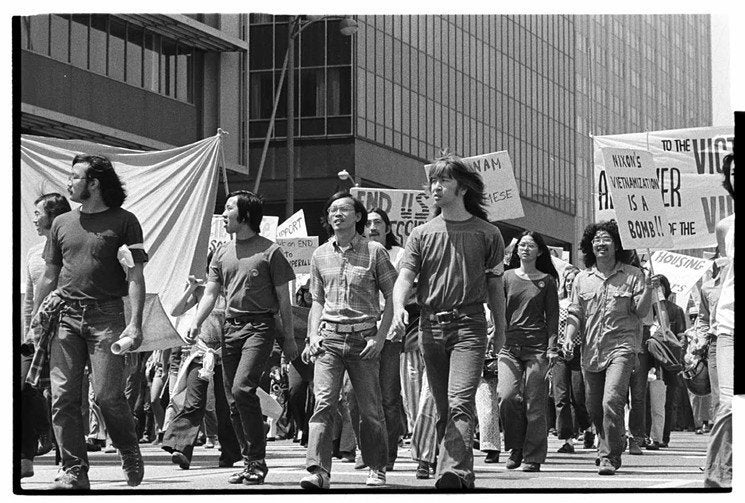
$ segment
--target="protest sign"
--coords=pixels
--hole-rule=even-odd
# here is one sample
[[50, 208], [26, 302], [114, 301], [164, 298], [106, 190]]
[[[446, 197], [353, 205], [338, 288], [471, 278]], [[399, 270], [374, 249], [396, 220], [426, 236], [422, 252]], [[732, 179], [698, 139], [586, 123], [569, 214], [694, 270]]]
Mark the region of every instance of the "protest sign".
[[660, 189], [660, 185], [651, 154], [643, 150], [608, 148], [602, 148], [606, 177], [611, 194], [616, 202], [615, 207], [616, 218], [622, 243], [625, 249], [645, 248], [654, 249], [672, 248], [673, 243], [669, 228], [669, 224]]
[[595, 174], [594, 204], [596, 221], [616, 218], [613, 201], [605, 172], [605, 163], [602, 153], [603, 148], [628, 148], [648, 151], [652, 155], [660, 186], [660, 190], [667, 212], [674, 249], [688, 249], [712, 247], [716, 245], [715, 223], [734, 212], [734, 202], [721, 185], [722, 160], [726, 154], [732, 152], [734, 141], [733, 127], [706, 127], [593, 137]]
[[275, 216], [270, 216], [264, 215], [261, 222], [260, 227], [260, 231], [261, 236], [276, 242], [276, 237], [279, 219], [279, 217]]
[[224, 221], [222, 215], [213, 215], [211, 225], [209, 247], [209, 252], [214, 252], [221, 243], [229, 242], [231, 240], [231, 236], [225, 229]]
[[[486, 207], [489, 221], [498, 221], [523, 217], [524, 214], [511, 160], [507, 151], [500, 151], [476, 156], [463, 158], [464, 162], [480, 174], [485, 185]], [[425, 171], [428, 175], [431, 164], [425, 166]]]
[[310, 264], [313, 252], [318, 246], [318, 236], [310, 236], [312, 237], [280, 238], [277, 239], [277, 244], [279, 245], [288, 261], [291, 265], [296, 275], [302, 274], [306, 274], [310, 272]]
[[707, 259], [694, 257], [663, 250], [658, 250], [652, 254], [651, 261], [655, 274], [662, 274], [669, 280], [672, 293], [676, 295], [676, 304], [680, 305], [683, 309], [687, 308], [688, 300], [692, 288], [704, 275], [712, 266], [713, 262]]
[[277, 239], [283, 238], [302, 237], [307, 237], [307, 232], [304, 215], [304, 211], [301, 209], [277, 227], [276, 234]]
[[407, 190], [376, 188], [352, 188], [350, 192], [352, 196], [361, 201], [368, 211], [378, 207], [386, 212], [391, 222], [391, 231], [399, 240], [403, 246], [414, 228], [424, 223], [429, 219], [432, 212], [430, 198], [424, 190]]

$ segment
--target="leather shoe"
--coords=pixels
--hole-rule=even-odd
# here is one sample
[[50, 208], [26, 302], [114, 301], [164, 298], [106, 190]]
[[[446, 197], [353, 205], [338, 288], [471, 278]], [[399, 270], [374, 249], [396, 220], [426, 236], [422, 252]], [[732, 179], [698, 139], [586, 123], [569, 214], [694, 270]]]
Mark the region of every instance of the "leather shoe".
[[522, 463], [523, 455], [523, 451], [518, 449], [512, 449], [510, 456], [506, 463], [506, 468], [511, 470], [519, 467]]

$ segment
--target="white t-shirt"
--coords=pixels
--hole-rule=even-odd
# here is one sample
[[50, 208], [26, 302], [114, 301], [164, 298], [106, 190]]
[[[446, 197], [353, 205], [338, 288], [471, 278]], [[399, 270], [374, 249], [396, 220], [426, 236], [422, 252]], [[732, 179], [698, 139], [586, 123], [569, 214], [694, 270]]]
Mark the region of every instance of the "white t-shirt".
[[725, 248], [727, 257], [730, 259], [730, 267], [728, 267], [722, 286], [721, 294], [716, 309], [715, 317], [717, 326], [717, 333], [734, 335], [734, 283], [735, 269], [734, 265], [735, 257], [735, 222], [733, 213], [732, 218], [732, 222], [725, 237]]

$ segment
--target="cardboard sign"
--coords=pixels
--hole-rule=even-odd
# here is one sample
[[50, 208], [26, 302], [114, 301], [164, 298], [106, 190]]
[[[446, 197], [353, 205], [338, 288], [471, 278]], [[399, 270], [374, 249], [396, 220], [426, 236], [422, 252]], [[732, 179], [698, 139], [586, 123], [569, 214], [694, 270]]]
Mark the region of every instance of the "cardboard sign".
[[318, 236], [277, 239], [277, 243], [282, 250], [285, 256], [293, 268], [296, 275], [301, 274], [308, 274], [310, 271], [310, 266], [312, 255], [315, 250], [318, 246]]
[[694, 257], [663, 250], [653, 252], [651, 260], [653, 269], [656, 274], [662, 274], [669, 280], [672, 293], [676, 295], [676, 303], [685, 309], [687, 308], [688, 300], [693, 286], [703, 277], [705, 273], [711, 269], [713, 261], [707, 259]]
[[615, 202], [616, 218], [622, 243], [625, 249], [645, 248], [654, 249], [664, 249], [674, 247], [669, 228], [669, 224], [660, 189], [660, 185], [651, 154], [643, 150], [604, 148], [602, 151], [608, 185]]
[[[512, 164], [507, 150], [465, 158], [462, 160], [481, 175], [485, 186], [486, 206], [489, 221], [498, 221], [523, 217], [524, 213], [522, 206], [518, 187], [515, 178]], [[425, 171], [428, 175], [431, 164], [425, 166]]]
[[374, 208], [380, 208], [386, 212], [391, 222], [391, 231], [400, 241], [404, 245], [414, 228], [425, 223], [432, 215], [431, 200], [425, 190], [406, 190], [375, 188], [352, 188], [350, 192], [352, 196], [361, 201], [368, 211]]
[[645, 150], [651, 153], [657, 173], [664, 205], [667, 211], [674, 249], [688, 249], [712, 247], [716, 245], [715, 225], [718, 221], [734, 212], [734, 202], [721, 185], [722, 160], [726, 154], [732, 152], [734, 141], [733, 127], [705, 127], [593, 137], [595, 174], [595, 188], [594, 201], [596, 221], [616, 219], [615, 204], [605, 171], [605, 161], [602, 154], [604, 148], [624, 148]]
[[307, 237], [307, 230], [304, 215], [304, 211], [301, 209], [277, 227], [276, 234], [277, 239], [297, 237]]

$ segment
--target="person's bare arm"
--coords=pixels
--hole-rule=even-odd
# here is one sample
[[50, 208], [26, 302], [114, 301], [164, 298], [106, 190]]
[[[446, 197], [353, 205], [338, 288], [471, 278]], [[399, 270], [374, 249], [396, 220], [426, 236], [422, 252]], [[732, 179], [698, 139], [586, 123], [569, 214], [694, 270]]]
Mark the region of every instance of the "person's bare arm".
[[290, 301], [288, 282], [275, 287], [275, 291], [279, 302], [279, 312], [281, 320], [282, 328], [281, 332], [283, 337], [282, 351], [287, 362], [292, 362], [298, 357], [298, 349], [294, 337], [294, 322], [292, 308]]
[[39, 282], [38, 288], [35, 294], [33, 309], [31, 316], [33, 318], [42, 302], [47, 295], [56, 289], [61, 268], [60, 266], [48, 263], [47, 262], [44, 273]]

